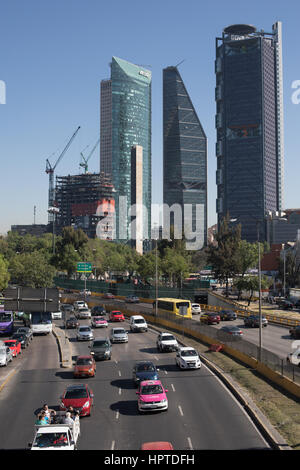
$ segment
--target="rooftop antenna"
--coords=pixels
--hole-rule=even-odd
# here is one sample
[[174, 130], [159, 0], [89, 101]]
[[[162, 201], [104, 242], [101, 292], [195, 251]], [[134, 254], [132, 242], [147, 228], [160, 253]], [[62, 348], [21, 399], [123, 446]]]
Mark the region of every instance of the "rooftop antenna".
[[175, 66], [175, 68], [179, 67], [185, 60], [186, 59], [183, 60]]

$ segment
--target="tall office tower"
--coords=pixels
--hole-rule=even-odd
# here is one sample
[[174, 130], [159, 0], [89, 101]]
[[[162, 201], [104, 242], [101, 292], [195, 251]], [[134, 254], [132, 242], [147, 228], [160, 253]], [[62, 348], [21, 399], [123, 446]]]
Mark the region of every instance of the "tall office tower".
[[218, 224], [228, 212], [229, 217], [242, 225], [242, 238], [252, 242], [257, 241], [258, 233], [261, 240], [266, 240], [266, 215], [268, 211], [282, 210], [283, 200], [283, 164], [284, 160], [283, 133], [282, 63], [281, 40], [281, 22], [274, 24], [271, 33], [260, 31], [250, 25], [233, 25], [224, 29], [222, 38], [216, 38], [216, 59], [215, 63], [216, 83], [215, 95], [217, 112], [216, 117], [217, 141], [216, 145], [217, 167], [216, 181], [218, 190], [217, 202]]
[[111, 177], [112, 171], [111, 162], [112, 164], [112, 103], [111, 84], [111, 80], [103, 80], [101, 83], [101, 96], [100, 100], [101, 104], [100, 115], [100, 172], [104, 174], [109, 177]]
[[112, 182], [116, 191], [115, 197], [116, 221], [116, 239], [127, 241], [131, 236], [129, 232], [130, 217], [127, 213], [131, 206], [131, 147], [138, 145], [143, 147], [143, 203], [147, 210], [147, 227], [144, 231], [150, 238], [151, 230], [151, 72], [142, 67], [113, 56], [111, 64], [111, 75], [110, 80], [101, 81], [101, 127], [103, 134], [101, 138], [101, 170], [107, 174], [111, 173]]
[[[177, 67], [170, 66], [163, 70], [163, 169], [163, 202], [171, 208], [175, 203], [181, 207], [182, 215], [182, 226], [187, 236], [187, 231], [197, 232], [197, 238], [202, 240], [201, 246], [207, 243], [207, 139], [191, 100], [188, 94]], [[166, 222], [165, 217], [169, 217], [164, 211], [164, 227]], [[188, 213], [188, 204], [192, 210], [191, 214]], [[173, 213], [169, 223], [173, 224]]]

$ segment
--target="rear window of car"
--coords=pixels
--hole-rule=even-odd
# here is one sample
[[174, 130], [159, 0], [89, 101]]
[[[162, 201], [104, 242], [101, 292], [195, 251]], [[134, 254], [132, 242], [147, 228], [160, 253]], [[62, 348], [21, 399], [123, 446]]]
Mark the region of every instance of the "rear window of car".
[[140, 372], [144, 371], [149, 372], [155, 371], [155, 368], [153, 364], [149, 364], [145, 363], [146, 364], [138, 364], [137, 367], [137, 371]]
[[117, 330], [113, 330], [113, 334], [125, 334], [125, 330], [123, 329], [115, 329]]
[[77, 360], [76, 365], [92, 365], [93, 363], [92, 359], [88, 358], [82, 358]]
[[198, 355], [196, 351], [194, 350], [185, 350], [181, 352], [181, 356], [184, 357], [194, 356]]

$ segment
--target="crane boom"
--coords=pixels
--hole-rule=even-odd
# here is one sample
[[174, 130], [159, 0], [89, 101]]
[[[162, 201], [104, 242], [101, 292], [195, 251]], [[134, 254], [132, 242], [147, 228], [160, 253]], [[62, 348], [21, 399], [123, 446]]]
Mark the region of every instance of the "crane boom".
[[99, 137], [96, 143], [87, 157], [85, 158], [82, 152], [80, 152], [81, 156], [83, 160], [79, 165], [84, 168], [85, 172], [86, 173], [87, 173], [88, 167], [87, 163], [88, 161], [91, 157], [98, 145], [100, 141], [100, 137]]
[[[80, 126], [78, 126], [78, 127], [69, 140], [67, 144], [59, 156], [54, 166], [52, 166], [49, 160], [50, 159], [46, 159], [46, 173], [49, 174], [49, 183], [48, 204], [48, 208], [52, 207], [54, 203], [54, 171], [58, 164], [61, 160], [70, 146], [80, 128]], [[48, 220], [49, 224], [51, 222], [53, 218], [53, 214], [49, 213]]]

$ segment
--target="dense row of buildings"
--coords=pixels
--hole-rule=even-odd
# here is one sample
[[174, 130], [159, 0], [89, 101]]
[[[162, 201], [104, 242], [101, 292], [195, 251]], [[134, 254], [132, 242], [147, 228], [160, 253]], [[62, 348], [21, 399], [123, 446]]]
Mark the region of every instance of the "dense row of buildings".
[[[216, 58], [215, 63], [216, 85], [215, 91], [216, 111], [216, 147], [217, 169], [216, 174], [217, 194], [216, 209], [219, 224], [228, 213], [232, 224], [242, 223], [242, 238], [252, 242], [259, 238], [273, 244], [296, 240], [300, 224], [300, 210], [283, 211], [284, 139], [283, 123], [281, 22], [276, 22], [271, 32], [259, 31], [252, 25], [233, 25], [224, 29], [221, 37], [216, 38]], [[151, 123], [152, 108], [151, 93], [152, 73], [145, 68], [113, 56], [110, 65], [110, 78], [101, 81], [100, 105], [100, 173], [56, 177], [55, 204], [59, 210], [55, 223], [58, 234], [65, 225], [81, 228], [90, 236], [131, 243], [141, 252], [151, 247], [150, 241], [154, 237], [151, 217], [152, 211]], [[198, 237], [203, 247], [211, 239], [207, 227], [207, 137], [177, 67], [171, 66], [163, 69], [163, 227], [169, 223], [175, 225], [185, 236]]]

